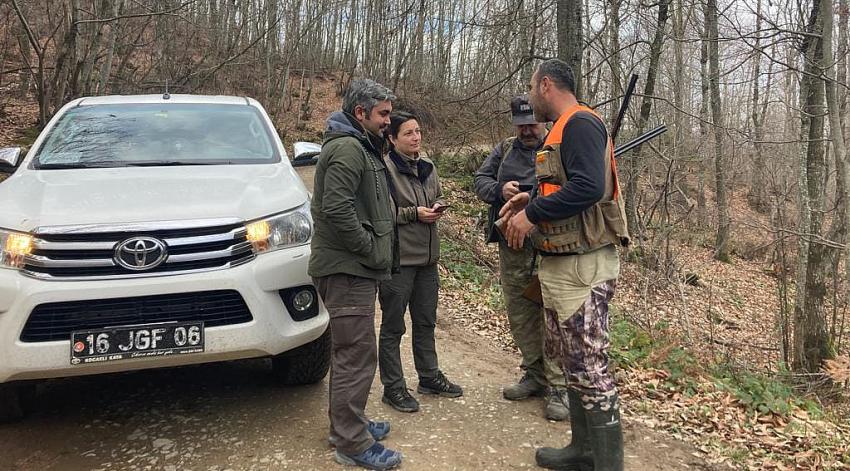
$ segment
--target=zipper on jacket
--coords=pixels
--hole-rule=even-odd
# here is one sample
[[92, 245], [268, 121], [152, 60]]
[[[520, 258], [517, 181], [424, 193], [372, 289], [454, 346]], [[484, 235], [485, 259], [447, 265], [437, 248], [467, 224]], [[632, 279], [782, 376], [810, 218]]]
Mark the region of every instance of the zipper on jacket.
[[[414, 183], [414, 192], [415, 202], [417, 209], [417, 223], [418, 221], [418, 208], [420, 204], [418, 196], [420, 196], [416, 190], [416, 185], [418, 184], [421, 190], [426, 204], [428, 203], [427, 193], [425, 189], [424, 184], [417, 176], [410, 175], [408, 176]], [[428, 252], [427, 265], [431, 265], [432, 255], [432, 231], [430, 227], [428, 227], [429, 240], [428, 243]], [[436, 222], [432, 223], [436, 225]]]

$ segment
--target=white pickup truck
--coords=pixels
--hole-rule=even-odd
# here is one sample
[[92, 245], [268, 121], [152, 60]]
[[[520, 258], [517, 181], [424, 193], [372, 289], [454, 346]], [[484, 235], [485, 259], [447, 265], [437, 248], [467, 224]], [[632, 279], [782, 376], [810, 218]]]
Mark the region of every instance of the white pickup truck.
[[272, 357], [272, 371], [285, 385], [319, 382], [328, 372], [330, 352], [328, 315], [307, 274], [312, 228], [308, 192], [292, 166], [268, 116], [259, 103], [249, 98], [167, 95], [80, 98], [64, 106], [45, 127], [25, 157], [18, 148], [0, 149], [0, 170], [14, 173], [0, 184], [0, 421], [22, 417], [36, 380], [258, 357]]

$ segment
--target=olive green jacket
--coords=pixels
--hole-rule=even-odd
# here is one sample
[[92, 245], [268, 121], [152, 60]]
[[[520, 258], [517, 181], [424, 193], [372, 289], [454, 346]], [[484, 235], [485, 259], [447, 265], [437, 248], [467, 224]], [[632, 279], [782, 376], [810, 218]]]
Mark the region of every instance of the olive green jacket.
[[386, 167], [381, 156], [382, 140], [367, 133], [354, 118], [342, 112], [335, 112], [329, 117], [320, 156], [316, 167], [311, 211], [315, 229], [311, 244], [311, 254], [308, 271], [312, 277], [346, 274], [379, 280], [389, 279], [393, 270], [398, 266], [398, 250], [395, 226], [395, 207], [390, 195], [390, 183]]

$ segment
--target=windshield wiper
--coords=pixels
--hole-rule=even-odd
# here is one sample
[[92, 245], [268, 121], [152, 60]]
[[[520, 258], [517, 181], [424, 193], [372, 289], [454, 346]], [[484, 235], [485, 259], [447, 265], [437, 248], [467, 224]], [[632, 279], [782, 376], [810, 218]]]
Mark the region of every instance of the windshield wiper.
[[130, 162], [124, 163], [125, 166], [132, 167], [144, 167], [167, 166], [184, 166], [207, 165], [226, 165], [231, 163], [230, 161], [212, 162], [202, 162], [180, 161], [153, 161], [151, 162]]
[[94, 168], [100, 168], [111, 167], [115, 166], [114, 164], [84, 163], [41, 163], [34, 168], [39, 169], [71, 169]]

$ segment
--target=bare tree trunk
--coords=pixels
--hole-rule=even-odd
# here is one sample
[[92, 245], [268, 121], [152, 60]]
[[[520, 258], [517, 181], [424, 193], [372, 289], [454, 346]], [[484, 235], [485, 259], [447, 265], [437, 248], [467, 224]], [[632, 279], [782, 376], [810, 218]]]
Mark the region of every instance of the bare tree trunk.
[[20, 96], [25, 96], [31, 85], [31, 81], [33, 76], [33, 67], [31, 58], [32, 52], [32, 47], [25, 28], [21, 22], [18, 22], [16, 28], [15, 28], [17, 39], [23, 62], [27, 66], [27, 70], [22, 72], [20, 75], [20, 87], [19, 85]]
[[620, 0], [608, 0], [606, 4], [608, 9], [608, 31], [610, 50], [608, 64], [611, 71], [611, 98], [614, 98], [610, 110], [609, 123], [613, 123], [616, 119], [620, 106], [619, 94], [624, 92], [621, 80], [620, 47], [620, 40], [619, 36], [620, 24]]
[[[825, 185], [824, 126], [824, 82], [817, 78], [822, 72], [825, 63], [823, 42], [808, 35], [804, 42], [804, 69], [806, 73], [802, 80], [801, 98], [804, 102], [801, 131], [801, 141], [808, 144], [800, 147], [806, 151], [801, 153], [800, 258], [794, 319], [793, 368], [798, 371], [815, 372], [820, 368], [822, 359], [830, 357], [825, 319], [824, 301], [826, 296], [826, 247], [821, 243], [810, 240], [810, 235], [820, 235], [822, 226]], [[820, 0], [813, 3], [808, 30], [811, 36], [821, 37], [824, 33], [824, 16], [829, 16], [820, 8], [830, 0]], [[831, 7], [825, 11], [831, 14]]]
[[557, 0], [556, 4], [558, 49], [558, 58], [568, 63], [574, 72], [576, 83], [576, 97], [583, 98], [582, 70], [583, 46], [582, 0]]
[[[650, 60], [637, 127], [637, 134], [643, 133], [649, 118], [652, 107], [652, 98], [654, 94], [663, 44], [664, 32], [668, 16], [670, 0], [659, 0], [656, 30], [650, 50]], [[638, 207], [640, 187], [640, 177], [644, 167], [641, 154], [641, 147], [638, 147], [628, 159], [628, 179], [625, 192], [626, 209], [625, 209], [630, 230], [640, 245], [643, 230], [638, 213]]]
[[[836, 76], [838, 83], [844, 84], [848, 84], [848, 55], [850, 55], [850, 26], [848, 19], [850, 16], [850, 2], [847, 0], [839, 0], [839, 24], [838, 28], [839, 36], [839, 42], [837, 60], [837, 72]], [[849, 139], [847, 121], [846, 119], [850, 105], [850, 90], [844, 87], [839, 97], [839, 113], [841, 128], [844, 132], [844, 139], [846, 143]], [[850, 264], [848, 264], [848, 270], [850, 270]]]
[[705, 12], [708, 46], [710, 101], [714, 132], [715, 186], [718, 220], [714, 258], [725, 262], [729, 260], [730, 219], [726, 185], [726, 176], [722, 145], [724, 130], [719, 83], [720, 73], [717, 17], [718, 13], [716, 0], [707, 0]]
[[707, 220], [707, 210], [705, 189], [708, 170], [707, 157], [708, 154], [706, 144], [709, 134], [708, 122], [709, 118], [709, 91], [710, 89], [708, 67], [708, 31], [706, 27], [702, 32], [702, 38], [700, 46], [700, 80], [701, 100], [699, 125], [700, 133], [700, 147], [698, 171], [697, 216], [697, 224], [703, 225]]
[[[90, 49], [83, 66], [81, 81], [83, 95], [90, 95], [95, 87], [92, 77], [95, 66], [99, 53], [103, 36], [104, 27], [109, 27], [103, 23], [97, 23], [93, 26], [96, 30], [95, 36], [90, 46]], [[111, 10], [109, 7], [110, 0], [102, 0], [97, 13], [100, 18], [104, 18], [108, 17]]]
[[[39, 126], [44, 128], [49, 118], [49, 97], [45, 81], [45, 53], [44, 48], [38, 41], [38, 39], [30, 26], [25, 14], [17, 0], [12, 0], [12, 5], [17, 15], [26, 36], [28, 42], [36, 54], [37, 58], [36, 91], [39, 107]], [[28, 56], [25, 61], [30, 61]]]
[[57, 53], [56, 65], [53, 76], [52, 82], [54, 87], [53, 100], [53, 110], [56, 111], [65, 103], [65, 98], [67, 87], [71, 79], [71, 74], [69, 73], [70, 65], [75, 60], [79, 28], [78, 19], [79, 21], [80, 0], [71, 0], [70, 11], [70, 22], [62, 44]]
[[[830, 133], [836, 165], [836, 183], [838, 196], [838, 215], [834, 220], [834, 227], [831, 233], [834, 240], [847, 244], [848, 240], [848, 233], [847, 226], [850, 219], [850, 204], [848, 204], [848, 182], [850, 182], [850, 164], [847, 160], [847, 148], [842, 129], [842, 122], [836, 85], [832, 79], [834, 75], [831, 65], [833, 61], [833, 19], [831, 0], [821, 0], [824, 13], [823, 28], [823, 62], [826, 66], [824, 83]], [[837, 267], [840, 254], [839, 250], [833, 250], [832, 257], [836, 261], [828, 265]], [[833, 321], [832, 333], [827, 340], [828, 344], [837, 336], [836, 325]], [[850, 262], [845, 267], [845, 281], [850, 282]], [[835, 352], [831, 349], [827, 349], [824, 358], [831, 358]], [[844, 250], [845, 255], [850, 254], [850, 243]], [[836, 66], [841, 67], [841, 61], [837, 61]], [[837, 272], [832, 275], [838, 277]], [[844, 31], [845, 37], [848, 32]]]
[[748, 197], [750, 205], [757, 211], [764, 212], [767, 208], [766, 183], [764, 170], [765, 160], [765, 153], [763, 144], [764, 134], [764, 115], [760, 114], [761, 104], [759, 94], [762, 86], [760, 82], [761, 74], [761, 61], [763, 52], [761, 48], [760, 33], [762, 26], [762, 0], [757, 0], [756, 25], [754, 29], [758, 32], [755, 39], [753, 55], [754, 63], [751, 111], [751, 116], [753, 127], [754, 146], [755, 152], [752, 170], [752, 179]]
[[678, 161], [681, 155], [685, 133], [684, 113], [685, 105], [684, 101], [685, 91], [686, 73], [684, 59], [684, 36], [685, 20], [683, 0], [676, 0], [673, 7], [674, 60], [675, 64], [673, 83], [674, 81], [674, 126], [675, 130], [674, 139], [674, 159]]

